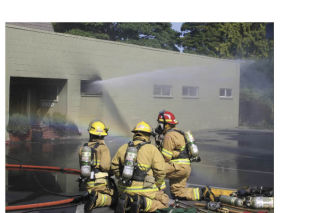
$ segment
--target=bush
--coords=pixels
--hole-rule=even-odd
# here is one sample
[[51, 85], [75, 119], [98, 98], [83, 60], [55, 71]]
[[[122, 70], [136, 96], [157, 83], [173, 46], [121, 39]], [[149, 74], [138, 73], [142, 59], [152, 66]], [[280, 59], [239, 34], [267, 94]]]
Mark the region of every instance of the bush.
[[9, 121], [7, 127], [7, 131], [11, 134], [19, 137], [28, 135], [29, 132], [31, 128], [30, 122], [27, 116], [22, 114], [16, 113], [14, 114], [13, 114], [9, 117]]
[[240, 93], [240, 104], [239, 108], [240, 120], [240, 124], [242, 125], [254, 127], [269, 128], [273, 128], [274, 124], [274, 117], [273, 97], [256, 93], [249, 89], [242, 89]]
[[274, 65], [273, 56], [267, 59], [252, 61], [248, 61], [241, 64], [240, 73], [241, 71], [240, 82], [241, 88], [240, 92], [239, 109], [239, 121], [241, 125], [252, 127], [267, 128], [273, 128], [274, 124]]

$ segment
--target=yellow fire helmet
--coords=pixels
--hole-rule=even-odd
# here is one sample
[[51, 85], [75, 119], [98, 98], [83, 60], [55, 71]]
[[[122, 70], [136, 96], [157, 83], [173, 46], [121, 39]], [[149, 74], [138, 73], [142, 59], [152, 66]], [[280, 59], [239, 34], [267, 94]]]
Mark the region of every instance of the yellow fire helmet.
[[89, 124], [88, 131], [89, 133], [93, 135], [100, 136], [104, 136], [108, 135], [109, 127], [108, 129], [102, 121], [93, 121]]
[[132, 131], [133, 133], [140, 132], [144, 132], [152, 134], [152, 127], [151, 129], [150, 125], [143, 121], [142, 121], [138, 123]]

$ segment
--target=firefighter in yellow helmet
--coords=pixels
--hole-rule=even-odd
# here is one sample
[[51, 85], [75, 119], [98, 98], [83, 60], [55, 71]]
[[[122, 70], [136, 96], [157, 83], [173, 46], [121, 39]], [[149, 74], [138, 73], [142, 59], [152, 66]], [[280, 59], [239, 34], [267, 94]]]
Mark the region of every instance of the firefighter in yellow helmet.
[[81, 147], [79, 151], [79, 155], [81, 175], [81, 180], [86, 183], [88, 194], [85, 199], [85, 212], [91, 211], [93, 208], [106, 206], [110, 206], [115, 204], [115, 199], [112, 198], [114, 191], [110, 185], [111, 185], [108, 177], [110, 168], [111, 161], [110, 152], [104, 141], [104, 137], [108, 135], [108, 129], [102, 121], [94, 121], [89, 124], [88, 130], [90, 138], [88, 143], [86, 143]]
[[152, 128], [145, 122], [143, 121], [138, 123], [132, 131], [134, 133], [133, 140], [128, 143], [121, 146], [115, 155], [112, 160], [111, 170], [119, 180], [118, 185], [119, 192], [121, 195], [118, 200], [116, 211], [116, 213], [124, 213], [126, 208], [130, 208], [130, 213], [135, 213], [140, 211], [149, 212], [153, 212], [158, 209], [167, 208], [172, 200], [161, 190], [165, 188], [164, 177], [165, 179], [165, 162], [160, 152], [155, 146], [151, 144], [150, 137], [153, 133]]
[[[157, 121], [159, 125], [156, 129], [157, 135], [164, 135], [163, 139], [157, 142], [166, 163], [166, 176], [169, 180], [171, 194], [176, 198], [180, 199], [193, 200], [214, 200], [214, 197], [212, 193], [210, 188], [206, 187], [200, 188], [190, 188], [186, 187], [188, 179], [191, 173], [190, 157], [190, 153], [187, 149], [185, 134], [183, 131], [177, 129], [176, 126], [178, 122], [175, 118], [174, 114], [168, 111], [163, 110], [159, 113]], [[200, 160], [200, 158], [195, 160]]]

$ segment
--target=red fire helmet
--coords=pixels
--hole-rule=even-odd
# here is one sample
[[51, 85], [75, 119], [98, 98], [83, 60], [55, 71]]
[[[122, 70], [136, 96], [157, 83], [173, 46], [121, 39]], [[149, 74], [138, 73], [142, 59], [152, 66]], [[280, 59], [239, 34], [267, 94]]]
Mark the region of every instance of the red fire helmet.
[[168, 111], [161, 111], [160, 113], [159, 111], [158, 119], [157, 121], [162, 123], [177, 124], [178, 124], [178, 122], [175, 118], [174, 114]]

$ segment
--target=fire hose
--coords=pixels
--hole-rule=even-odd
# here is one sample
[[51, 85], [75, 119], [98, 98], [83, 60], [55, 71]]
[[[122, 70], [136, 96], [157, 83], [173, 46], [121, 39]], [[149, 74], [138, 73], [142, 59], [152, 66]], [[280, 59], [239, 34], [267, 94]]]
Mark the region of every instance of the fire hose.
[[6, 164], [6, 168], [19, 169], [36, 170], [56, 171], [69, 173], [72, 174], [80, 174], [80, 170], [74, 169], [65, 168], [49, 166], [40, 166], [32, 165], [14, 164]]
[[[65, 168], [49, 166], [37, 166], [33, 165], [13, 164], [6, 164], [6, 168], [17, 170], [22, 169], [30, 171], [39, 171], [37, 170], [46, 171], [54, 171], [63, 172], [71, 174], [80, 174], [80, 170], [74, 169]], [[78, 201], [80, 196], [79, 195], [71, 198], [66, 199], [62, 200], [47, 202], [31, 204], [20, 205], [12, 206], [6, 206], [6, 211], [21, 210], [25, 209], [40, 208], [65, 204]]]
[[70, 199], [66, 199], [57, 201], [47, 202], [31, 204], [22, 205], [12, 206], [6, 206], [6, 211], [18, 210], [29, 209], [36, 208], [40, 208], [44, 207], [60, 205], [70, 203], [74, 201], [76, 199], [74, 198], [68, 198]]

